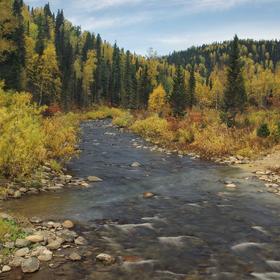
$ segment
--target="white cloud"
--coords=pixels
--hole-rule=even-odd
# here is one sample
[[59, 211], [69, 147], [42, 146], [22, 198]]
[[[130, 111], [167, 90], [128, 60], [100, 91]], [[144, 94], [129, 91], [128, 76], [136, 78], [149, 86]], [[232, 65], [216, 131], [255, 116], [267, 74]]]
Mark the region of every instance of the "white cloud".
[[124, 16], [102, 17], [92, 17], [86, 18], [74, 17], [70, 17], [70, 21], [75, 23], [79, 23], [83, 29], [84, 30], [89, 30], [108, 29], [134, 25], [149, 20], [145, 14], [139, 14], [137, 15], [130, 16], [126, 15]]
[[126, 5], [133, 5], [141, 2], [144, 0], [81, 0], [79, 1], [75, 1], [73, 2], [73, 6], [74, 6], [81, 9], [91, 9], [94, 11], [103, 10], [105, 9], [118, 7]]

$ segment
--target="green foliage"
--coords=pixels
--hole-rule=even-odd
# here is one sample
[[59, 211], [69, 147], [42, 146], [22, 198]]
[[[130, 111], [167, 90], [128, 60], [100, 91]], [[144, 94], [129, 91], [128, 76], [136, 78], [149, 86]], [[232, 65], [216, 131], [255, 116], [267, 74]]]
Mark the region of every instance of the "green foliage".
[[20, 227], [15, 221], [0, 219], [0, 241], [1, 243], [9, 241], [14, 241], [19, 238], [24, 238], [26, 235], [21, 229]]
[[234, 122], [237, 112], [243, 112], [247, 99], [244, 80], [242, 70], [242, 63], [240, 57], [239, 39], [236, 35], [232, 44], [230, 56], [229, 60], [229, 64], [227, 76], [227, 81], [226, 88], [224, 94], [224, 111], [228, 114], [228, 118], [230, 122]]
[[257, 136], [263, 138], [268, 138], [266, 137], [270, 136], [270, 131], [268, 126], [267, 123], [264, 123], [260, 125], [257, 130]]
[[186, 90], [183, 70], [181, 66], [177, 66], [176, 69], [176, 73], [175, 73], [173, 89], [172, 93], [170, 97], [170, 102], [174, 116], [182, 116], [185, 114], [186, 104]]

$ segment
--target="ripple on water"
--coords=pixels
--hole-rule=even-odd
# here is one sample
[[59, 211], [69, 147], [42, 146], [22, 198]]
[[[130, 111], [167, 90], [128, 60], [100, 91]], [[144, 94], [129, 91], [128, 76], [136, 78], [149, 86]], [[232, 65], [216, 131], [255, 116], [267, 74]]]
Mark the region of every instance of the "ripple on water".
[[269, 272], [265, 273], [252, 273], [251, 275], [255, 277], [256, 279], [263, 280], [279, 280], [280, 278], [280, 273], [274, 272]]
[[145, 223], [141, 224], [130, 224], [116, 225], [112, 225], [115, 227], [125, 232], [129, 232], [135, 229], [140, 228], [147, 228], [153, 230], [154, 230], [153, 224], [151, 223]]
[[248, 249], [253, 248], [262, 248], [267, 244], [263, 243], [249, 242], [245, 242], [238, 244], [231, 247], [232, 250], [236, 252], [243, 252]]

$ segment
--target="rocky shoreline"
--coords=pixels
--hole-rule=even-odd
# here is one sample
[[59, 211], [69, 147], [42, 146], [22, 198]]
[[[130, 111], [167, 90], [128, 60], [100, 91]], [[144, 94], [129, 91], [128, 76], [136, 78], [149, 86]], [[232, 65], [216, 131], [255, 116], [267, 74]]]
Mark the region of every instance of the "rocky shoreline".
[[65, 188], [88, 188], [93, 183], [101, 182], [103, 180], [95, 176], [90, 176], [87, 178], [75, 178], [71, 175], [67, 174], [67, 170], [64, 168], [62, 172], [57, 172], [51, 169], [48, 165], [41, 166], [41, 170], [40, 178], [32, 178], [27, 181], [18, 182], [16, 181], [5, 179], [0, 180], [0, 185], [2, 189], [2, 193], [0, 195], [0, 200], [4, 201], [12, 199], [19, 199], [27, 195], [37, 195], [41, 193], [52, 192], [60, 191]]
[[[62, 222], [44, 221], [37, 217], [34, 217], [28, 220], [28, 226], [22, 227], [25, 237], [18, 238], [14, 241], [8, 241], [1, 245], [3, 249], [5, 248], [9, 250], [10, 254], [5, 256], [0, 254], [0, 273], [6, 273], [10, 272], [14, 269], [20, 269], [22, 273], [33, 273], [39, 270], [41, 266], [47, 266], [50, 268], [55, 268], [61, 264], [67, 262], [79, 262], [91, 255], [92, 253], [87, 251], [88, 241], [74, 230], [76, 226], [70, 219]], [[115, 258], [105, 253], [100, 253], [95, 256], [95, 261], [107, 265], [115, 264]], [[5, 213], [1, 213], [0, 218], [10, 222], [16, 222], [15, 218]]]

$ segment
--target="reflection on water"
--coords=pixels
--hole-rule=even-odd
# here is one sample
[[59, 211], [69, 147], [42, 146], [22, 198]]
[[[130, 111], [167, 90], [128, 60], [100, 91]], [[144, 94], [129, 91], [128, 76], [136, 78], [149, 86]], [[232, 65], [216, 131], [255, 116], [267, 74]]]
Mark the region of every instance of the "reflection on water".
[[[94, 254], [80, 264], [64, 264], [54, 270], [44, 269], [40, 272], [22, 279], [96, 279], [100, 280], [117, 279], [129, 280], [140, 279], [251, 279], [279, 279], [280, 268], [276, 265], [280, 258], [279, 200], [268, 193], [260, 193], [261, 185], [252, 179], [247, 180], [248, 175], [235, 168], [222, 167], [206, 162], [153, 152], [148, 149], [136, 149], [133, 145], [136, 140], [139, 145], [148, 145], [134, 135], [126, 133], [121, 133], [114, 128], [108, 127], [109, 121], [83, 123], [84, 136], [81, 145], [82, 152], [80, 157], [69, 164], [70, 169], [76, 177], [98, 176], [104, 179], [103, 183], [94, 184], [88, 189], [71, 189], [61, 192], [28, 197], [18, 201], [9, 201], [1, 206], [7, 209], [18, 212], [27, 216], [39, 216], [46, 219], [62, 220], [69, 217], [77, 222], [92, 244], [86, 249]], [[94, 262], [94, 255], [100, 252], [105, 252], [122, 257], [117, 264], [111, 267], [104, 267]], [[233, 181], [239, 186], [237, 190], [226, 190], [224, 184], [225, 179]], [[154, 199], [143, 199], [142, 194], [147, 191], [157, 193]], [[140, 168], [134, 168], [129, 165], [134, 162], [142, 163]]]

